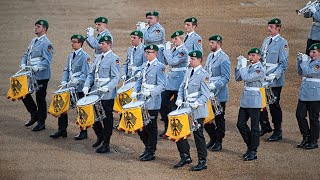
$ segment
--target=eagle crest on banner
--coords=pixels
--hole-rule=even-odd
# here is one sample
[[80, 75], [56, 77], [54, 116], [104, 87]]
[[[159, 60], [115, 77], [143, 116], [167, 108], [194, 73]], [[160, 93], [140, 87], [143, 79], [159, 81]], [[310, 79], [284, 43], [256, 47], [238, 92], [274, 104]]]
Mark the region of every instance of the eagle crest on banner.
[[58, 95], [55, 95], [53, 99], [54, 99], [54, 103], [53, 101], [54, 107], [54, 112], [58, 112], [61, 111], [65, 103], [63, 100], [62, 96], [60, 94], [56, 94]]
[[125, 112], [124, 115], [125, 126], [128, 128], [133, 128], [136, 123], [137, 118], [135, 117], [133, 113], [129, 112]]
[[11, 88], [14, 95], [15, 97], [21, 90], [22, 86], [20, 82], [16, 79], [12, 78], [14, 79], [11, 79]]
[[175, 136], [181, 135], [180, 134], [182, 130], [183, 126], [179, 119], [175, 118], [172, 118], [170, 121], [172, 134]]
[[85, 124], [88, 118], [88, 116], [86, 112], [85, 112], [83, 108], [79, 107], [79, 112], [80, 124]]

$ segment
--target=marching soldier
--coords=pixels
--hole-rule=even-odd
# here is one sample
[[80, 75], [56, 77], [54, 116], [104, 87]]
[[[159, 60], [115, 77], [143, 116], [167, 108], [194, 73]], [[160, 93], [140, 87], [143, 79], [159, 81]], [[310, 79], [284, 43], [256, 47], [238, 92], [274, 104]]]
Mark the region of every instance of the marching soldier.
[[21, 65], [22, 69], [30, 68], [25, 66], [31, 66], [31, 69], [35, 74], [36, 79], [40, 89], [36, 93], [36, 104], [30, 94], [29, 94], [22, 100], [26, 108], [31, 115], [31, 119], [24, 126], [30, 126], [37, 122], [39, 123], [31, 131], [40, 131], [45, 129], [45, 121], [47, 117], [46, 93], [48, 82], [50, 78], [51, 74], [50, 65], [52, 61], [53, 47], [51, 43], [46, 35], [49, 25], [46, 20], [38, 20], [35, 24], [35, 33], [38, 37], [33, 38], [27, 50], [22, 58]]
[[[76, 34], [71, 37], [71, 43], [72, 48], [74, 51], [73, 52], [69, 54], [66, 65], [63, 72], [62, 80], [61, 85], [65, 87], [66, 87], [68, 83], [68, 86], [75, 87], [76, 89], [77, 95], [79, 99], [83, 97], [84, 95], [82, 91], [84, 83], [89, 72], [89, 66], [87, 62], [91, 59], [90, 58], [89, 56], [82, 48], [85, 38], [81, 35]], [[58, 119], [58, 130], [57, 132], [50, 135], [51, 138], [67, 137], [67, 131], [66, 131], [68, 124], [68, 115], [67, 113], [63, 113]]]
[[184, 27], [187, 34], [185, 37], [184, 42], [187, 49], [190, 52], [194, 50], [198, 50], [202, 52], [202, 39], [195, 31], [198, 25], [198, 20], [194, 17], [189, 17], [191, 18], [187, 18], [184, 22]]
[[162, 64], [164, 61], [163, 49], [163, 45], [165, 41], [165, 32], [164, 28], [160, 25], [159, 20], [159, 13], [156, 11], [146, 12], [146, 17], [148, 25], [146, 28], [145, 23], [142, 23], [138, 25], [138, 30], [142, 31], [144, 38], [144, 44], [146, 45], [153, 44], [157, 45], [159, 49], [157, 58]]
[[[288, 60], [288, 43], [284, 38], [280, 36], [281, 24], [281, 19], [275, 18], [268, 22], [268, 31], [270, 36], [264, 39], [261, 49], [262, 64], [266, 70], [266, 75], [269, 79], [273, 79], [273, 81], [270, 85], [274, 94], [277, 98], [273, 104], [269, 104], [270, 111], [272, 118], [272, 122], [274, 126], [273, 134], [268, 138], [268, 141], [277, 141], [282, 139], [282, 111], [280, 105], [281, 93], [282, 87], [284, 84], [285, 76], [285, 72], [287, 68]], [[262, 112], [260, 121], [261, 127], [261, 131], [260, 136], [263, 136], [264, 134], [272, 131], [268, 118], [268, 113], [265, 107]]]
[[110, 152], [110, 146], [109, 146], [112, 133], [113, 125], [113, 113], [114, 99], [116, 96], [116, 87], [120, 80], [120, 74], [119, 57], [111, 50], [112, 42], [112, 37], [107, 35], [102, 37], [99, 41], [101, 50], [102, 53], [96, 57], [94, 65], [92, 71], [88, 75], [84, 85], [83, 93], [88, 95], [89, 89], [93, 84], [92, 90], [96, 89], [103, 93], [101, 103], [103, 108], [105, 112], [106, 117], [102, 120], [103, 122], [98, 121], [93, 124], [93, 129], [97, 137], [97, 141], [91, 147], [98, 147], [102, 142], [102, 145], [95, 151], [98, 153], [105, 153]]
[[[246, 67], [247, 63], [247, 59], [241, 56], [237, 59], [239, 60], [237, 68], [235, 70], [235, 77], [236, 81], [244, 81], [244, 89], [241, 98], [240, 103], [240, 107], [238, 116], [237, 127], [239, 130], [243, 139], [247, 146], [247, 150], [243, 157], [245, 161], [249, 161], [257, 159], [257, 149], [259, 145], [259, 129], [260, 109], [264, 107], [263, 98], [265, 99], [261, 92], [262, 82], [265, 77], [264, 69], [260, 61], [260, 50], [257, 48], [252, 48], [248, 53], [248, 57], [252, 64]], [[250, 117], [251, 123], [251, 131], [248, 126], [247, 122]]]
[[[224, 119], [226, 103], [229, 100], [228, 95], [228, 84], [230, 77], [230, 61], [228, 55], [224, 53], [225, 52], [221, 49], [222, 43], [222, 37], [216, 34], [209, 38], [209, 44], [211, 52], [208, 56], [206, 63], [205, 69], [209, 74], [210, 78], [209, 79], [210, 81], [209, 86], [210, 90], [217, 98], [223, 109], [221, 114], [215, 116], [215, 120], [213, 123], [209, 123], [204, 126], [209, 135], [210, 139], [207, 145], [207, 148], [211, 148], [214, 151], [218, 151], [222, 149], [222, 140], [225, 135], [225, 117]], [[212, 109], [215, 111], [215, 108]]]
[[[207, 155], [207, 151], [205, 139], [203, 133], [203, 124], [204, 118], [208, 117], [208, 109], [206, 103], [208, 100], [210, 95], [210, 91], [208, 85], [209, 80], [208, 73], [203, 69], [201, 65], [202, 57], [202, 51], [196, 50], [189, 53], [189, 55], [191, 58], [190, 63], [190, 67], [187, 71], [182, 83], [180, 86], [176, 103], [177, 106], [181, 106], [184, 101], [188, 102], [191, 107], [193, 111], [193, 117], [199, 124], [199, 128], [193, 132], [198, 155], [198, 164], [194, 166], [189, 170], [193, 171], [199, 171], [207, 169], [206, 161]], [[178, 168], [183, 166], [192, 162], [190, 155], [190, 146], [187, 139], [182, 140], [177, 142], [177, 147], [180, 154], [181, 160], [173, 167]]]
[[123, 65], [122, 70], [122, 75], [121, 79], [124, 81], [131, 78], [132, 77], [141, 72], [142, 68], [142, 64], [146, 61], [144, 53], [144, 47], [145, 47], [142, 42], [143, 40], [143, 33], [140, 31], [136, 31], [138, 30], [131, 32], [130, 36], [131, 42], [132, 47], [129, 47], [127, 54], [127, 58]]
[[[314, 5], [316, 6], [311, 6], [307, 9], [309, 10], [305, 12], [304, 15], [305, 18], [312, 18], [313, 20], [313, 21], [309, 35], [307, 42], [306, 53], [308, 56], [310, 52], [310, 46], [314, 44], [315, 43], [320, 43], [320, 7], [319, 5]], [[308, 6], [310, 2], [311, 4], [311, 1], [307, 3]], [[318, 0], [318, 4], [320, 3], [320, 0]]]
[[[320, 43], [314, 43], [310, 48], [310, 55], [311, 59], [305, 54], [302, 55], [302, 59], [297, 63], [298, 67], [297, 67], [299, 75], [302, 76], [302, 82], [299, 95], [299, 99], [296, 112], [296, 116], [301, 134], [302, 134], [303, 138], [302, 142], [296, 146], [299, 148], [311, 149], [318, 148], [319, 130], [319, 123], [320, 101]], [[306, 118], [308, 114], [310, 123], [310, 128], [308, 122]]]
[[161, 104], [160, 115], [161, 113], [162, 120], [165, 124], [165, 128], [163, 132], [158, 136], [162, 137], [166, 132], [168, 125], [168, 115], [171, 111], [170, 105], [171, 105], [170, 101], [172, 96], [174, 97], [172, 102], [176, 101], [179, 88], [183, 80], [188, 64], [188, 52], [183, 42], [184, 36], [183, 37], [184, 32], [178, 30], [171, 35], [172, 41], [175, 46], [171, 51], [171, 42], [166, 43], [164, 52], [165, 60], [166, 65], [169, 65], [169, 70], [167, 74], [167, 82], [171, 82], [166, 84], [165, 91], [162, 92], [161, 97], [162, 97]]
[[157, 60], [157, 52], [159, 49], [155, 44], [149, 44], [144, 49], [147, 61], [143, 66], [142, 73], [142, 77], [139, 78], [131, 95], [134, 100], [137, 96], [137, 92], [141, 92], [144, 98], [150, 99], [145, 106], [150, 116], [151, 121], [144, 127], [143, 131], [139, 131], [138, 133], [141, 139], [145, 146], [145, 151], [138, 157], [142, 161], [149, 161], [155, 159], [155, 155], [157, 140], [157, 118], [160, 107], [161, 101], [161, 93], [164, 89], [166, 83], [165, 70], [165, 66]]

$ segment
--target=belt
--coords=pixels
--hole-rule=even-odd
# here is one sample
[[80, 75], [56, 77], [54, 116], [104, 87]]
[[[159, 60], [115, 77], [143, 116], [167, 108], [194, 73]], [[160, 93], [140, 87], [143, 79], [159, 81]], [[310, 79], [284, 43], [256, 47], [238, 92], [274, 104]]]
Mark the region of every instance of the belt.
[[152, 91], [155, 87], [155, 85], [148, 84], [146, 83], [142, 83], [142, 87], [146, 89], [148, 91]]
[[214, 77], [210, 77], [209, 80], [212, 81], [220, 80], [222, 77], [223, 76], [216, 76]]
[[110, 78], [96, 78], [95, 81], [102, 82], [106, 82], [110, 81]]
[[29, 61], [31, 65], [36, 65], [42, 61], [44, 59], [41, 57], [38, 57], [30, 59], [30, 61]]
[[137, 71], [142, 70], [142, 66], [132, 66], [132, 70], [135, 71]]
[[190, 94], [189, 93], [186, 97], [186, 100], [190, 102], [194, 102], [198, 97], [199, 96], [199, 92], [195, 92]]
[[266, 74], [267, 73], [272, 70], [278, 67], [278, 63], [266, 63], [266, 68], [267, 66], [266, 70]]
[[186, 71], [187, 69], [187, 67], [181, 67], [179, 68], [170, 68], [170, 71], [175, 71], [173, 72], [180, 71]]
[[320, 82], [320, 79], [318, 78], [305, 78], [305, 81], [314, 82]]
[[245, 90], [250, 91], [260, 91], [260, 87], [245, 87]]
[[320, 22], [313, 22], [313, 25], [320, 26]]
[[74, 77], [77, 77], [81, 75], [83, 73], [81, 72], [77, 72], [75, 73], [74, 73], [70, 76]]

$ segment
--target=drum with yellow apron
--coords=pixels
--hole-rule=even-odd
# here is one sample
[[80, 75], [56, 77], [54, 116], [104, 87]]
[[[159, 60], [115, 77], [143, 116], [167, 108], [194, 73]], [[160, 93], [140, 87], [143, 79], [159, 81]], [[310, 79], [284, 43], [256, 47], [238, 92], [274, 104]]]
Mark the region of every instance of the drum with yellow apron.
[[68, 88], [62, 88], [58, 90], [53, 93], [52, 100], [49, 107], [48, 112], [49, 113], [56, 117], [58, 117], [63, 113], [67, 112], [70, 108], [71, 109], [75, 108], [76, 103], [78, 99], [78, 97], [74, 87], [70, 87]]
[[132, 93], [136, 82], [131, 82], [124, 84], [122, 87], [117, 90], [117, 98], [116, 96], [113, 110], [117, 112], [122, 112], [122, 106], [124, 106], [126, 104], [131, 102], [132, 101], [131, 96]]
[[94, 124], [94, 122], [99, 121], [106, 117], [104, 110], [101, 103], [100, 97], [97, 95], [88, 95], [90, 96], [86, 96], [78, 100], [76, 104], [77, 108], [77, 124], [84, 129]]
[[191, 128], [190, 124], [194, 123], [193, 122], [192, 112], [191, 108], [181, 108], [183, 109], [178, 109], [169, 113], [168, 116], [168, 126], [167, 131], [165, 135], [169, 139], [176, 142], [180, 140], [185, 139], [190, 136], [191, 132]]
[[33, 73], [30, 71], [20, 72], [23, 70], [19, 70], [15, 75], [11, 76], [10, 81], [10, 86], [7, 94], [7, 98], [13, 100], [11, 101], [20, 100], [26, 97], [27, 94], [31, 94], [36, 91], [38, 90], [38, 85]]
[[208, 114], [209, 115], [205, 118], [203, 123], [204, 125], [208, 123], [212, 123], [215, 117], [215, 115], [212, 108], [212, 104], [213, 103], [217, 103], [213, 101], [213, 102], [212, 101], [210, 98], [207, 102]]

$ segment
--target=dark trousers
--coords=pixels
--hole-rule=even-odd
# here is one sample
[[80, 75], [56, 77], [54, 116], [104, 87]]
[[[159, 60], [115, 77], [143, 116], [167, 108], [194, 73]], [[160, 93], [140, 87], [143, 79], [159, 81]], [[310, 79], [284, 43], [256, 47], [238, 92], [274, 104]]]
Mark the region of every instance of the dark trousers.
[[145, 126], [143, 130], [138, 132], [140, 138], [144, 144], [146, 149], [151, 153], [153, 153], [156, 151], [157, 137], [158, 137], [157, 132], [157, 118], [159, 110], [148, 110], [148, 112], [150, 116], [151, 122], [150, 122]]
[[[299, 100], [298, 103], [296, 111], [296, 116], [301, 134], [305, 137], [310, 137], [310, 141], [317, 142], [319, 138], [319, 119], [320, 105], [320, 101], [303, 101]], [[308, 111], [308, 114], [310, 123], [310, 127], [309, 128], [308, 122], [306, 118], [307, 114]]]
[[29, 94], [22, 100], [27, 110], [31, 115], [31, 117], [33, 117], [37, 116], [38, 118], [38, 123], [40, 124], [44, 124], [47, 117], [47, 106], [46, 101], [47, 87], [49, 79], [44, 79], [46, 80], [37, 80], [37, 84], [38, 82], [39, 89], [36, 93], [36, 100], [37, 104], [36, 104], [31, 95], [32, 94]]
[[[272, 87], [272, 90], [274, 94], [277, 98], [275, 102], [273, 104], [269, 104], [270, 113], [272, 117], [272, 122], [274, 125], [274, 133], [282, 134], [282, 126], [281, 128], [282, 121], [282, 111], [280, 106], [280, 102], [281, 94], [282, 87]], [[261, 112], [260, 123], [262, 128], [267, 127], [269, 123], [270, 125], [268, 118], [268, 113], [266, 109], [266, 108]]]
[[93, 126], [94, 131], [98, 138], [103, 138], [105, 144], [109, 145], [110, 143], [110, 139], [112, 134], [113, 126], [113, 113], [114, 99], [109, 99], [111, 100], [101, 100], [101, 103], [103, 108], [105, 112], [106, 117], [102, 120], [102, 124], [101, 121], [96, 121]]
[[[210, 138], [216, 142], [222, 143], [222, 139], [224, 138], [225, 134], [225, 120], [224, 115], [225, 117], [226, 102], [220, 102], [221, 105], [223, 109], [223, 112], [219, 115], [215, 116], [215, 119], [213, 123], [209, 123], [205, 125], [205, 129], [208, 134]], [[214, 112], [215, 114], [215, 110], [212, 106]]]
[[[58, 119], [58, 129], [61, 130], [66, 130], [68, 125], [68, 115], [66, 111], [65, 113], [61, 114], [61, 115]], [[81, 97], [85, 97], [84, 96], [83, 92], [77, 92], [78, 99], [83, 98]]]
[[[199, 129], [198, 130], [193, 132], [194, 137], [197, 150], [198, 158], [201, 159], [206, 159], [207, 155], [207, 151], [205, 139], [203, 132], [203, 124], [204, 118], [199, 118], [201, 119], [197, 119], [197, 120], [201, 125]], [[181, 157], [184, 155], [182, 154], [186, 154], [190, 156], [190, 146], [187, 139], [183, 139], [183, 140], [177, 142], [176, 144]]]
[[[260, 111], [261, 108], [244, 108], [240, 107], [238, 116], [237, 127], [243, 139], [247, 146], [247, 149], [251, 151], [257, 151], [257, 149], [259, 145], [260, 131], [259, 127]], [[249, 128], [247, 122], [250, 117], [251, 121], [251, 131]]]
[[309, 55], [310, 53], [309, 47], [310, 48], [312, 44], [316, 43], [320, 43], [320, 41], [309, 39], [307, 41], [306, 54]]
[[[167, 116], [169, 113], [177, 108], [175, 104], [175, 102], [177, 98], [178, 91], [164, 90], [161, 94], [162, 101], [161, 99], [161, 108], [160, 110], [161, 118], [165, 125], [165, 129], [167, 129], [168, 125], [168, 116]], [[172, 96], [174, 96], [173, 103], [170, 102], [170, 100]]]

